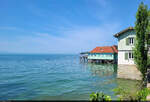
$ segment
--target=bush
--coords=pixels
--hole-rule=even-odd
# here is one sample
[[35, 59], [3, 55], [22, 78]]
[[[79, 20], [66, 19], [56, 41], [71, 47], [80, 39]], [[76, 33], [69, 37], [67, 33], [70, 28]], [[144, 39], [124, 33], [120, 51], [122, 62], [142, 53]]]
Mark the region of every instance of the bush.
[[[119, 95], [118, 100], [123, 101], [146, 101], [147, 96], [150, 94], [150, 90], [148, 88], [144, 88], [142, 89], [136, 93], [134, 94], [132, 94], [127, 90], [124, 89], [120, 87], [118, 88], [113, 89], [113, 90], [118, 97]], [[90, 101], [98, 101], [96, 102], [101, 101], [111, 101], [112, 99], [110, 98], [112, 97], [105, 94], [102, 92], [99, 93], [97, 92], [95, 93], [90, 94]]]
[[150, 94], [150, 90], [147, 88], [145, 88], [143, 89], [138, 92], [137, 93], [137, 99], [141, 101], [146, 101], [146, 97]]
[[99, 93], [98, 92], [90, 94], [90, 101], [111, 101], [111, 97], [107, 95], [102, 92]]
[[115, 94], [119, 96], [119, 100], [131, 100], [129, 101], [135, 100], [142, 101], [146, 101], [146, 97], [150, 94], [150, 90], [148, 88], [144, 88], [137, 92], [138, 93], [132, 94], [128, 91], [124, 89], [119, 87], [120, 88], [116, 88], [112, 90], [116, 93]]

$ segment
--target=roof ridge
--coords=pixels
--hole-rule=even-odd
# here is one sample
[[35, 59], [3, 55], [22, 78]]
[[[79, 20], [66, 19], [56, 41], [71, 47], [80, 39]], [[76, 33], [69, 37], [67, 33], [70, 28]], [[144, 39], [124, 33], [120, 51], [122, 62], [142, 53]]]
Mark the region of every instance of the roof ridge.
[[94, 48], [91, 52], [90, 50], [90, 53], [117, 53], [117, 50], [115, 46], [101, 46], [99, 47]]
[[112, 49], [114, 53], [116, 52], [114, 48], [114, 46], [111, 46]]
[[122, 30], [119, 32], [115, 34], [114, 33], [114, 37], [118, 37], [119, 36], [123, 33], [128, 31], [129, 30], [134, 30], [134, 27], [130, 26], [129, 27], [123, 30]]
[[112, 47], [115, 53], [117, 53], [118, 52], [117, 47], [118, 46], [114, 45]]

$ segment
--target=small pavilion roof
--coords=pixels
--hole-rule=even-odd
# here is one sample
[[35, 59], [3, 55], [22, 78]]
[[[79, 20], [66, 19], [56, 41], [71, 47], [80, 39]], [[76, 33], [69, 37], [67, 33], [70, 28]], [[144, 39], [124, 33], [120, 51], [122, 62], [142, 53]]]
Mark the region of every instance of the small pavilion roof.
[[115, 45], [111, 46], [106, 46], [98, 47], [94, 48], [91, 52], [90, 50], [90, 53], [118, 53], [117, 46]]

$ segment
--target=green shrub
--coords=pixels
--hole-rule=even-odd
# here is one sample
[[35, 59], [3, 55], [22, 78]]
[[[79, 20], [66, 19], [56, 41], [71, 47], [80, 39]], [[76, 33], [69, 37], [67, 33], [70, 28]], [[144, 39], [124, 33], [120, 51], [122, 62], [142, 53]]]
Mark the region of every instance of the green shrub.
[[119, 96], [119, 98], [117, 99], [122, 100], [131, 100], [129, 101], [133, 100], [144, 101], [146, 101], [146, 97], [150, 94], [150, 90], [148, 88], [144, 88], [137, 92], [138, 93], [133, 94], [132, 95], [129, 91], [119, 87], [120, 88], [116, 88], [112, 90], [116, 93], [115, 94]]
[[111, 101], [111, 97], [107, 95], [102, 92], [99, 93], [98, 92], [90, 94], [90, 101]]
[[137, 92], [137, 99], [142, 101], [146, 101], [146, 97], [150, 94], [150, 90], [147, 88], [145, 88]]

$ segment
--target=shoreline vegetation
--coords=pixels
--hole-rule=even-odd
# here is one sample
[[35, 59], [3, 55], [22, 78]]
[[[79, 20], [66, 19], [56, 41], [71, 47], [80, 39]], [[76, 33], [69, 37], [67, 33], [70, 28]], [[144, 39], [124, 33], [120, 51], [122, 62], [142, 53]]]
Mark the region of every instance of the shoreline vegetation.
[[[104, 92], [98, 92], [94, 93], [94, 92], [90, 94], [90, 101], [104, 101], [119, 100], [121, 101], [126, 100], [135, 100], [139, 99], [141, 91], [138, 90], [141, 90], [141, 85], [142, 81], [137, 80], [123, 79], [118, 78], [114, 80], [118, 85], [116, 88], [112, 89], [112, 90], [116, 96], [116, 98], [115, 99], [108, 94], [107, 94]], [[144, 93], [146, 91], [148, 91], [144, 89]]]
[[[138, 69], [142, 74], [142, 81], [140, 83], [136, 85], [138, 90], [134, 91], [133, 92], [133, 87], [131, 86], [126, 87], [122, 87], [122, 86], [126, 86], [126, 83], [122, 84], [124, 85], [119, 85], [117, 88], [113, 89], [113, 90], [115, 94], [118, 98], [117, 100], [122, 101], [147, 101], [147, 96], [150, 95], [150, 89], [148, 88], [147, 87], [148, 80], [149, 80], [147, 76], [147, 70], [150, 65], [150, 56], [148, 56], [148, 46], [146, 45], [150, 44], [150, 38], [149, 40], [148, 35], [150, 32], [150, 10], [149, 10], [147, 5], [143, 5], [145, 4], [142, 2], [141, 3], [139, 6], [138, 10], [136, 14], [136, 19], [135, 26], [136, 36], [135, 47], [133, 48], [134, 52], [134, 55], [133, 53], [135, 63]], [[108, 95], [102, 92], [98, 92], [94, 93], [90, 94], [90, 101], [112, 101], [111, 96]]]

